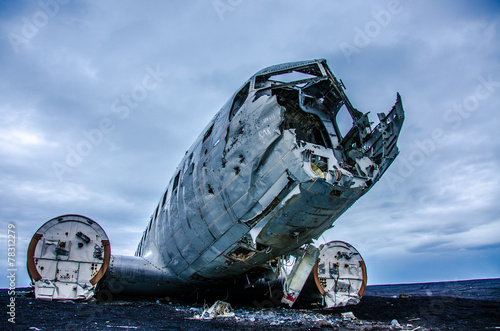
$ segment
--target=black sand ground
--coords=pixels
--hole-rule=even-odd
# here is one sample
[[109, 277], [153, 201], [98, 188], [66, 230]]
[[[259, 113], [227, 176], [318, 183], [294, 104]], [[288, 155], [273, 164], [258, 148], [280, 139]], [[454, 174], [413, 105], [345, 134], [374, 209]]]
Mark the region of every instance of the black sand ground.
[[[48, 302], [34, 299], [27, 289], [18, 290], [15, 297], [15, 323], [9, 323], [6, 304], [11, 300], [6, 290], [0, 290], [0, 296], [4, 313], [0, 325], [0, 329], [30, 330], [237, 330], [257, 330], [265, 328], [267, 330], [317, 330], [322, 329], [345, 330], [491, 330], [500, 329], [500, 298], [495, 295], [485, 296], [488, 300], [447, 296], [439, 296], [436, 290], [430, 295], [421, 296], [417, 293], [408, 297], [404, 295], [395, 297], [377, 286], [376, 291], [368, 289], [367, 294], [359, 305], [333, 309], [289, 309], [282, 306], [270, 309], [257, 309], [251, 304], [234, 306], [232, 311], [235, 315], [231, 317], [219, 317], [208, 320], [196, 319], [195, 315], [201, 315], [203, 308], [200, 304], [175, 304], [162, 300], [122, 300], [104, 304], [100, 303]], [[499, 287], [486, 289], [468, 288], [471, 293], [478, 293], [485, 290], [490, 293], [499, 290]], [[351, 320], [341, 318], [344, 312], [352, 312], [357, 319]], [[398, 288], [389, 289], [396, 294]], [[377, 295], [368, 294], [375, 291]]]

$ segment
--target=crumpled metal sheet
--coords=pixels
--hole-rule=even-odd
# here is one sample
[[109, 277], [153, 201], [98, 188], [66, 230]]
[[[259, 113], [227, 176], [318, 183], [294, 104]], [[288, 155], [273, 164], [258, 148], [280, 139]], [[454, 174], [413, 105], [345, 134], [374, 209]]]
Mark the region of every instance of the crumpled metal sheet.
[[195, 315], [194, 319], [210, 319], [218, 317], [233, 317], [235, 316], [234, 312], [231, 312], [232, 308], [230, 304], [226, 302], [219, 300], [218, 299], [211, 307], [204, 309], [204, 310], [201, 315]]

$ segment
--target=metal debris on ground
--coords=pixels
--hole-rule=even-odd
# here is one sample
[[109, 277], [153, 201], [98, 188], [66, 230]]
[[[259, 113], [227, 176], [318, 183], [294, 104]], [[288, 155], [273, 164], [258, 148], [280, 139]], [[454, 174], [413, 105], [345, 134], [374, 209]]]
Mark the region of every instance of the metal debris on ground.
[[342, 319], [345, 320], [354, 320], [356, 319], [355, 315], [351, 312], [344, 312], [346, 313], [341, 313]]
[[218, 300], [211, 307], [204, 310], [202, 314], [198, 318], [201, 319], [211, 319], [215, 317], [233, 317], [235, 314], [231, 311], [232, 309], [230, 304], [226, 302]]
[[193, 314], [195, 316], [187, 319], [211, 319], [215, 317], [232, 317], [237, 325], [251, 325], [255, 327], [273, 326], [288, 327], [336, 327], [347, 328], [350, 330], [369, 330], [373, 328], [377, 329], [392, 330], [428, 330], [428, 329], [407, 324], [402, 325], [396, 319], [390, 322], [370, 321], [358, 319], [352, 312], [348, 312], [337, 314], [325, 314], [306, 309], [266, 308], [267, 309], [244, 308], [232, 309], [228, 302], [218, 301], [209, 308], [186, 306], [178, 305], [175, 310], [189, 312], [189, 315]]

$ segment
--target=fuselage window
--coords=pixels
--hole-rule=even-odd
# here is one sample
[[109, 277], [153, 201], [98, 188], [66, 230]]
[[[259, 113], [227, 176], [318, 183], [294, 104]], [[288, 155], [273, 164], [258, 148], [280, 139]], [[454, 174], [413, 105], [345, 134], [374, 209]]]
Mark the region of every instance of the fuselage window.
[[314, 144], [318, 144], [327, 148], [333, 148], [325, 126], [317, 115], [304, 112], [295, 108], [290, 107], [285, 113], [285, 129], [295, 129], [296, 139]]
[[177, 187], [179, 183], [180, 173], [181, 172], [178, 172], [174, 180], [173, 187], [172, 186], [172, 191], [176, 191], [175, 190]]
[[164, 206], [168, 195], [168, 190], [166, 190], [166, 192], [164, 194], [162, 203], [162, 207]]
[[336, 133], [341, 137], [344, 138], [353, 126], [353, 120], [346, 106], [344, 104], [339, 110], [336, 115], [335, 120], [336, 128], [339, 132]]
[[212, 124], [205, 134], [203, 140], [204, 143], [210, 136], [213, 130], [214, 126], [214, 124]]
[[234, 116], [238, 111], [240, 109], [244, 102], [247, 98], [249, 93], [250, 83], [249, 81], [236, 95], [233, 101], [233, 103], [230, 111], [229, 120], [231, 121]]

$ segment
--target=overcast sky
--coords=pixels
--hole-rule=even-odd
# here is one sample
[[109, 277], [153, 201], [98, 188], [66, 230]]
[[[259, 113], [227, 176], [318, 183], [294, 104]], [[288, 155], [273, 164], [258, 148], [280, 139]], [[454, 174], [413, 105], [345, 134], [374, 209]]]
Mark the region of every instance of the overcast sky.
[[[376, 112], [388, 112], [400, 91], [407, 117], [399, 140], [400, 154], [380, 182], [337, 221], [335, 227], [322, 235], [318, 243], [336, 239], [349, 242], [359, 250], [367, 263], [369, 284], [401, 283], [500, 277], [500, 60], [500, 3], [496, 1], [369, 1], [283, 0], [149, 1], [94, 1], [44, 0], [38, 1], [0, 1], [0, 238], [6, 243], [8, 223], [17, 226], [17, 285], [26, 286], [30, 283], [25, 268], [26, 248], [34, 232], [50, 218], [69, 213], [83, 214], [100, 223], [110, 237], [112, 253], [132, 255], [152, 213], [181, 158], [213, 116], [244, 81], [267, 65], [325, 57], [333, 72], [345, 83], [352, 104], [376, 122]], [[0, 256], [0, 274], [7, 274], [7, 251], [4, 243]], [[8, 285], [6, 277], [0, 277], [0, 288]]]

